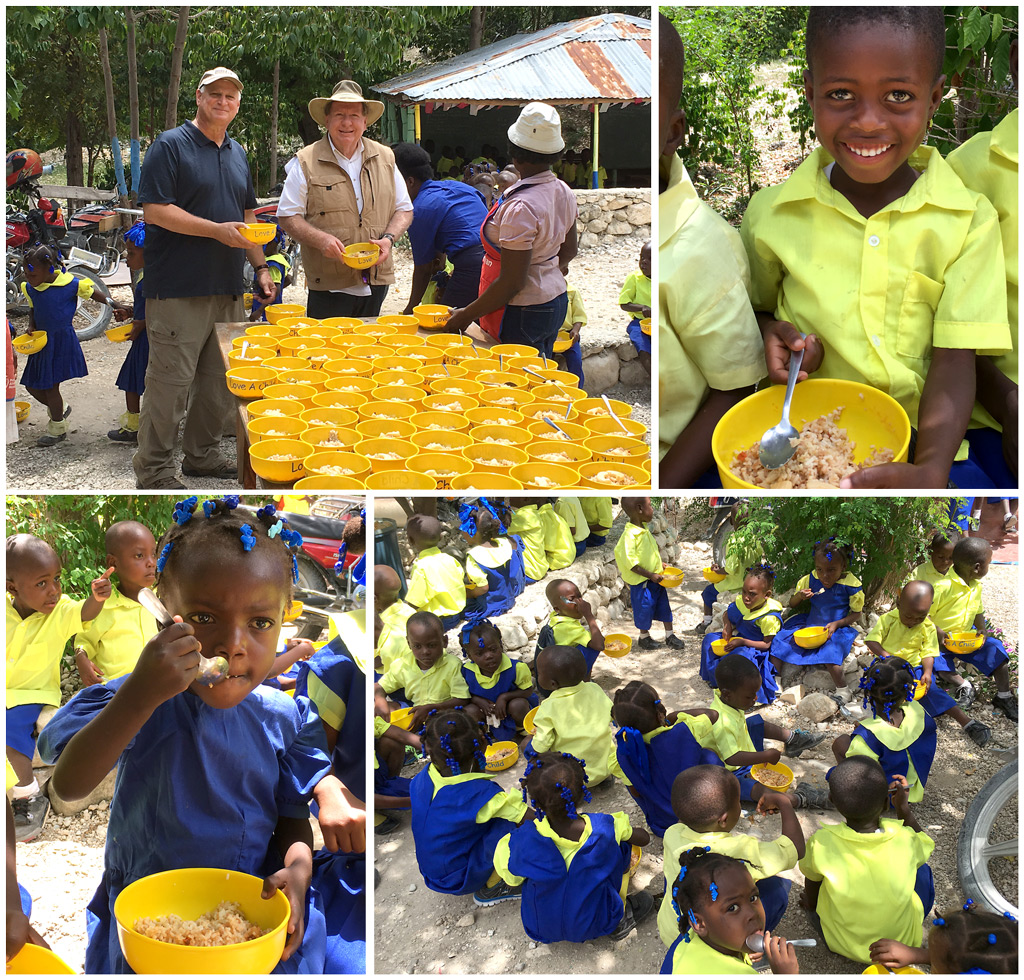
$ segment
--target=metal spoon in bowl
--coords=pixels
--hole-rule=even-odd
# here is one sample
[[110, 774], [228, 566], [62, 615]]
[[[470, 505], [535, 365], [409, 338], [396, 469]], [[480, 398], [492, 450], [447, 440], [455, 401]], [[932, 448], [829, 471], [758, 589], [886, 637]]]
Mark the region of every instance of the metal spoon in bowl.
[[[747, 937], [745, 941], [746, 945], [751, 951], [761, 953], [764, 951], [764, 939], [762, 934], [754, 934]], [[817, 943], [815, 939], [796, 939], [794, 940], [787, 940], [787, 944], [798, 947], [815, 947]]]
[[611, 418], [615, 421], [626, 435], [629, 436], [630, 434], [628, 429], [615, 413], [606, 395], [602, 394], [601, 397]]
[[766, 469], [776, 469], [786, 463], [794, 454], [799, 433], [792, 425], [789, 420], [791, 401], [804, 354], [803, 350], [791, 352], [787, 385], [780, 422], [773, 427], [765, 431], [761, 438], [759, 452], [759, 460]]
[[543, 415], [542, 418], [548, 425], [560, 433], [561, 436], [567, 440], [572, 441], [567, 433], [562, 429], [546, 415]]
[[[201, 683], [211, 686], [227, 678], [229, 667], [225, 657], [207, 658], [200, 654], [199, 671], [196, 679]], [[138, 602], [149, 612], [153, 615], [161, 629], [165, 628], [173, 624], [173, 618], [166, 608], [153, 592], [149, 588], [144, 588], [139, 591]]]

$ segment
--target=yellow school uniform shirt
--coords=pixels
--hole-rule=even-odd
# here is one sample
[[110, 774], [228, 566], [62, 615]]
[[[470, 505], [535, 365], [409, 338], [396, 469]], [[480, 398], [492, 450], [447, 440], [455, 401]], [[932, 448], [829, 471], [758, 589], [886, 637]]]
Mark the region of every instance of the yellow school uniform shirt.
[[25, 704], [41, 704], [59, 706], [61, 702], [60, 679], [60, 658], [67, 640], [83, 629], [81, 612], [84, 600], [75, 601], [63, 594], [50, 614], [35, 612], [23, 619], [14, 607], [11, 597], [8, 592], [6, 622], [6, 707], [10, 708]]
[[468, 583], [475, 587], [487, 586], [488, 582], [485, 569], [493, 570], [502, 567], [511, 559], [513, 551], [512, 543], [506, 538], [498, 538], [494, 543], [496, 547], [489, 547], [482, 545], [473, 546], [468, 551], [465, 563], [465, 577]]
[[530, 505], [517, 508], [509, 525], [509, 533], [520, 535], [524, 544], [524, 552], [523, 556], [525, 573], [528, 578], [538, 581], [546, 575], [549, 567], [545, 546], [544, 528], [535, 505]]
[[540, 505], [537, 512], [543, 528], [545, 541], [545, 550], [548, 558], [549, 570], [560, 570], [572, 564], [576, 557], [575, 542], [567, 522], [557, 514], [550, 502]]
[[407, 640], [406, 625], [409, 618], [417, 609], [398, 599], [379, 614], [383, 625], [375, 652], [381, 659], [384, 673], [388, 670], [396, 659], [400, 658], [412, 663], [413, 656]]
[[[509, 790], [495, 795], [476, 813], [475, 823], [486, 823], [493, 819], [504, 819], [518, 824], [526, 814], [528, 807], [524, 801], [520, 792]], [[492, 780], [494, 775], [484, 772], [473, 772], [450, 776], [443, 776], [432, 763], [428, 767], [428, 772], [433, 788], [432, 799], [442, 787], [479, 780]]]
[[[499, 665], [492, 676], [482, 674], [478, 665], [467, 659], [462, 665], [476, 676], [477, 681], [482, 688], [489, 689], [495, 686], [503, 672], [512, 666], [513, 661], [503, 652]], [[523, 661], [516, 661], [514, 687], [526, 691], [532, 689], [533, 683], [530, 668]]]
[[[904, 751], [920, 738], [924, 730], [925, 720], [925, 709], [917, 702], [912, 701], [903, 705], [903, 720], [898, 728], [888, 724], [884, 718], [868, 718], [859, 723], [866, 728], [885, 746], [895, 751]], [[908, 759], [908, 798], [910, 802], [918, 802], [923, 799], [924, 789], [912, 761]], [[878, 761], [878, 755], [873, 752], [859, 735], [854, 735], [846, 755], [863, 755]]]
[[561, 614], [553, 610], [549, 615], [548, 621], [554, 633], [556, 645], [573, 646], [577, 645], [588, 646], [591, 638], [590, 630], [582, 620]]
[[827, 945], [835, 953], [863, 963], [870, 962], [868, 946], [882, 936], [912, 946], [922, 945], [924, 909], [914, 890], [916, 869], [926, 863], [934, 848], [934, 842], [927, 834], [916, 832], [898, 820], [881, 818], [879, 832], [862, 834], [843, 824], [820, 827], [807, 842], [805, 855], [798, 866], [808, 880], [822, 882], [817, 908]]
[[744, 712], [725, 704], [721, 699], [719, 689], [713, 692], [712, 708], [718, 712], [719, 716], [712, 729], [716, 751], [728, 770], [733, 771], [744, 767], [736, 765], [729, 765], [726, 760], [738, 752], [752, 752], [756, 751], [746, 725], [746, 716]]
[[675, 823], [666, 830], [663, 841], [663, 866], [666, 883], [665, 894], [658, 913], [658, 929], [663, 943], [669, 947], [679, 934], [678, 920], [672, 905], [671, 889], [680, 871], [680, 855], [693, 847], [710, 847], [712, 852], [748, 861], [748, 870], [755, 881], [772, 876], [795, 867], [798, 859], [796, 845], [787, 837], [781, 836], [771, 841], [764, 841], [742, 833], [712, 832], [698, 832], [681, 823]]
[[654, 536], [645, 528], [629, 522], [625, 525], [623, 532], [615, 546], [614, 553], [619, 570], [626, 584], [638, 585], [648, 580], [644, 577], [632, 571], [633, 566], [638, 566], [650, 572], [661, 573], [664, 567]]
[[145, 645], [159, 630], [155, 618], [136, 601], [129, 598], [114, 589], [96, 619], [75, 636], [75, 647], [82, 647], [91, 661], [103, 672], [103, 681], [111, 681], [132, 671]]
[[[933, 348], [1010, 350], [1011, 340], [1006, 318], [1006, 292], [1002, 277], [991, 272], [1004, 266], [996, 212], [980, 194], [967, 189], [934, 148], [921, 146], [908, 161], [921, 174], [906, 194], [867, 219], [832, 186], [824, 168], [833, 161], [822, 147], [814, 151], [783, 184], [760, 190], [751, 199], [740, 229], [750, 262], [753, 305], [822, 338], [824, 361], [814, 377], [859, 381], [886, 392], [902, 405], [914, 427]], [[966, 459], [966, 443], [962, 443], [957, 459]]]
[[[32, 287], [38, 291], [42, 291], [52, 286], [62, 286], [71, 282], [74, 277], [71, 273], [66, 271], [58, 273], [53, 281], [41, 283], [38, 287]], [[88, 299], [94, 295], [94, 286], [92, 282], [84, 278], [79, 278], [77, 288], [77, 294], [80, 298]], [[21, 292], [31, 308], [34, 304], [28, 292], [28, 284], [24, 282], [21, 285]]]
[[[374, 716], [373, 723], [374, 738], [376, 739], [385, 733], [390, 726], [390, 722], [385, 718], [378, 716]], [[376, 757], [374, 761], [376, 769], [377, 766]]]
[[663, 170], [668, 165], [668, 187], [658, 196], [659, 224], [659, 373], [660, 407], [659, 451], [662, 458], [696, 414], [711, 389], [726, 391], [752, 386], [767, 375], [763, 352], [763, 344], [748, 294], [750, 277], [746, 255], [738, 234], [721, 216], [699, 199], [682, 161], [673, 153], [671, 160], [661, 157]]
[[575, 323], [579, 322], [582, 326], [586, 326], [587, 316], [584, 306], [582, 296], [578, 288], [566, 282], [566, 288], [568, 305], [566, 316], [561, 328], [564, 332], [570, 330]]
[[439, 616], [450, 615], [464, 611], [466, 598], [463, 569], [458, 560], [435, 547], [423, 550], [411, 566], [406, 601], [420, 610], [432, 612]]
[[470, 698], [469, 689], [461, 673], [461, 661], [452, 655], [445, 652], [429, 670], [424, 671], [413, 661], [395, 660], [378, 683], [388, 693], [404, 688], [408, 699], [413, 705], [438, 703], [453, 698]]
[[921, 624], [911, 627], [904, 626], [899, 618], [899, 612], [896, 607], [881, 615], [864, 640], [879, 643], [887, 654], [898, 656], [906, 660], [913, 666], [920, 666], [923, 658], [938, 656], [939, 652], [935, 625], [927, 619]]
[[589, 535], [589, 526], [579, 497], [572, 496], [558, 497], [554, 505], [555, 513], [562, 517], [568, 524], [574, 540], [574, 544], [585, 541]]
[[603, 781], [611, 771], [618, 776], [620, 770], [615, 759], [615, 746], [610, 726], [612, 702], [596, 683], [584, 681], [576, 685], [558, 689], [541, 703], [535, 717], [535, 731], [532, 741], [532, 748], [538, 752], [553, 751], [568, 752], [585, 762], [590, 785], [595, 785]]
[[[1013, 350], [994, 357], [996, 366], [1014, 383], [1018, 383], [1018, 358], [1017, 339], [1019, 274], [1018, 259], [1018, 109], [1014, 108], [991, 132], [979, 133], [950, 153], [946, 161], [970, 190], [980, 192], [994, 207], [998, 216], [1005, 262], [1008, 312]], [[976, 404], [973, 419], [998, 428], [986, 411]]]
[[750, 621], [757, 620], [756, 624], [766, 640], [770, 640], [783, 626], [776, 617], [769, 616], [766, 614], [773, 611], [782, 613], [783, 606], [774, 598], [768, 598], [763, 605], [754, 610], [749, 609], [740, 597], [736, 597], [734, 602], [743, 620]]
[[[741, 957], [732, 956], [720, 952], [707, 945], [691, 927], [690, 932], [691, 942], [679, 942], [673, 957], [671, 974], [711, 976], [716, 975], [753, 974], [757, 973], [748, 954], [744, 953]], [[673, 940], [678, 937], [678, 930]]]
[[637, 268], [627, 276], [619, 295], [619, 305], [628, 304], [637, 304], [651, 308], [651, 280]]
[[[848, 600], [850, 612], [861, 612], [864, 606], [865, 598], [862, 588], [849, 595]], [[836, 583], [848, 587], [862, 587], [862, 582], [850, 572], [846, 572]], [[810, 574], [802, 577], [795, 586], [794, 591], [800, 591], [810, 587]]]
[[584, 496], [579, 498], [582, 508], [591, 531], [605, 535], [611, 527], [613, 522], [611, 498], [606, 496]]
[[935, 586], [935, 594], [928, 619], [945, 632], [958, 632], [972, 629], [975, 617], [983, 612], [982, 593], [982, 584], [980, 578], [969, 584], [951, 567], [946, 579]]
[[948, 572], [945, 574], [940, 574], [933, 564], [930, 559], [913, 569], [907, 581], [919, 580], [927, 582], [932, 585], [934, 589], [937, 585], [948, 577]]

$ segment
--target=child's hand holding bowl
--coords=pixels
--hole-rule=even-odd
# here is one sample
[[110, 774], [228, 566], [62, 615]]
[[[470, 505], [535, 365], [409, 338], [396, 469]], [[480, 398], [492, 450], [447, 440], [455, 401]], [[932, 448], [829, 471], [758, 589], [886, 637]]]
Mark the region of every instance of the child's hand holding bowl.
[[264, 879], [262, 898], [270, 899], [275, 891], [283, 890], [290, 903], [290, 913], [287, 928], [288, 938], [281, 956], [281, 962], [286, 962], [301, 945], [304, 932], [304, 912], [306, 905], [306, 897], [312, 878], [312, 864], [310, 852], [306, 849], [305, 854], [292, 860], [290, 864]]
[[726, 641], [725, 648], [728, 652], [745, 644], [742, 637], [736, 636], [730, 638]]
[[770, 381], [774, 384], [786, 384], [788, 377], [790, 352], [804, 350], [804, 357], [798, 377], [798, 381], [803, 381], [820, 368], [824, 353], [821, 341], [812, 333], [808, 333], [805, 339], [791, 322], [769, 319], [765, 316], [758, 315], [758, 324], [761, 329], [764, 346], [765, 359]]
[[776, 764], [781, 761], [781, 752], [776, 749], [769, 749], [756, 754], [759, 756], [758, 761], [763, 763]]

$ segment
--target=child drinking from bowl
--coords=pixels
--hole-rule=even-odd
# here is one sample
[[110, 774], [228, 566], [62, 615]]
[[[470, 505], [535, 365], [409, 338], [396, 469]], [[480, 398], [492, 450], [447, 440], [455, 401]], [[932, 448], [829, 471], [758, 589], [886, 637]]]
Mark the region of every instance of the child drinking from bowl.
[[[852, 625], [860, 620], [864, 602], [864, 594], [860, 580], [850, 572], [847, 548], [833, 537], [828, 540], [816, 542], [812, 552], [814, 571], [799, 580], [789, 603], [791, 608], [803, 610], [787, 620], [772, 641], [770, 659], [777, 672], [782, 670], [782, 662], [803, 666], [821, 664], [825, 665], [836, 686], [836, 694], [848, 702], [853, 695], [845, 681], [842, 664], [851, 651], [858, 634]], [[814, 649], [806, 649], [797, 645], [794, 634], [799, 628], [824, 626], [828, 634], [824, 644]]]
[[469, 629], [475, 624], [510, 611], [525, 587], [524, 546], [522, 538], [509, 532], [507, 525], [512, 519], [506, 503], [480, 496], [475, 502], [463, 503], [459, 509], [460, 533], [470, 545], [465, 562], [466, 600], [466, 622], [462, 629], [462, 638], [467, 637]]
[[126, 265], [130, 271], [139, 273], [133, 287], [134, 297], [131, 331], [129, 335], [130, 346], [116, 380], [116, 386], [125, 393], [126, 410], [118, 420], [118, 428], [108, 431], [108, 439], [118, 442], [138, 443], [140, 402], [145, 390], [145, 376], [149, 358], [149, 343], [146, 328], [146, 305], [144, 283], [144, 260], [145, 222], [140, 220], [134, 223], [123, 235], [126, 246]]
[[[910, 811], [904, 784], [889, 780], [880, 765], [871, 758], [857, 757], [842, 760], [828, 775], [830, 800], [846, 822], [822, 826], [807, 840], [806, 853], [798, 864], [806, 879], [802, 906], [817, 916], [829, 950], [865, 965], [871, 961], [869, 947], [878, 937], [887, 936], [910, 945], [921, 945], [923, 922], [935, 899], [932, 872], [926, 863], [934, 848], [934, 841], [921, 830]], [[898, 819], [883, 818], [892, 792]]]
[[782, 627], [782, 605], [772, 597], [774, 572], [766, 562], [747, 568], [743, 581], [741, 594], [728, 607], [724, 619], [722, 633], [710, 632], [704, 634], [701, 645], [700, 675], [713, 689], [716, 685], [716, 669], [721, 657], [712, 645], [719, 640], [724, 641], [724, 650], [744, 656], [755, 665], [762, 679], [757, 695], [757, 703], [770, 704], [778, 692], [774, 665], [768, 654], [773, 645], [773, 639]]
[[431, 762], [413, 778], [410, 790], [413, 835], [418, 866], [428, 888], [445, 894], [475, 894], [476, 904], [487, 905], [519, 897], [520, 889], [504, 887], [494, 870], [494, 853], [497, 842], [530, 814], [527, 806], [518, 793], [503, 790], [487, 771], [484, 751], [487, 741], [483, 728], [464, 710], [432, 711], [419, 735]]
[[[549, 646], [575, 647], [584, 657], [587, 669], [585, 680], [590, 681], [594, 664], [605, 646], [605, 639], [591, 606], [582, 596], [575, 583], [567, 579], [555, 579], [547, 583], [545, 595], [552, 608], [547, 623], [541, 629], [538, 636], [536, 655]], [[550, 692], [542, 688], [541, 693], [547, 696]]]
[[632, 845], [646, 845], [651, 839], [646, 831], [632, 827], [626, 812], [580, 814], [578, 806], [591, 800], [584, 763], [567, 752], [530, 754], [521, 784], [538, 819], [513, 830], [498, 841], [494, 854], [494, 867], [507, 886], [522, 888], [522, 922], [528, 937], [539, 943], [567, 941], [580, 943], [607, 935], [614, 940], [624, 939], [653, 909], [653, 897], [645, 891], [627, 897]]
[[627, 327], [627, 335], [637, 351], [640, 363], [649, 375], [651, 368], [651, 337], [641, 331], [640, 319], [651, 318], [651, 241], [649, 240], [642, 245], [639, 256], [638, 268], [628, 275], [619, 295], [619, 306], [625, 312], [630, 313], [632, 317]]
[[680, 772], [702, 763], [723, 765], [714, 748], [712, 725], [719, 715], [711, 709], [687, 709], [668, 713], [654, 687], [634, 679], [615, 692], [611, 717], [619, 729], [615, 737], [616, 758], [627, 780], [629, 792], [640, 806], [654, 835], [664, 836], [667, 827], [675, 821], [671, 800], [673, 781]]
[[440, 522], [434, 517], [415, 513], [407, 522], [406, 531], [409, 546], [418, 554], [410, 569], [406, 602], [420, 610], [436, 614], [440, 619], [445, 630], [452, 629], [463, 617], [466, 601], [466, 592], [463, 570], [457, 559], [440, 551], [439, 546], [442, 530]]
[[470, 663], [462, 665], [462, 675], [470, 691], [471, 703], [466, 709], [470, 717], [481, 723], [492, 717], [498, 720], [498, 724], [488, 726], [491, 737], [498, 741], [514, 739], [526, 716], [539, 703], [529, 668], [523, 661], [512, 661], [504, 651], [500, 630], [487, 619], [475, 624], [470, 631], [464, 649]]
[[845, 488], [947, 487], [947, 482], [970, 487], [995, 487], [985, 472], [986, 460], [968, 451], [973, 437], [968, 425], [975, 400], [975, 351], [1008, 351], [1012, 346], [1006, 318], [1006, 293], [1003, 258], [997, 212], [980, 194], [968, 190], [935, 149], [922, 145], [944, 92], [945, 24], [941, 7], [811, 7], [807, 21], [804, 87], [820, 145], [783, 184], [754, 194], [740, 226], [751, 269], [751, 293], [762, 334], [770, 380], [784, 384], [792, 351], [806, 351], [800, 375], [853, 380], [885, 391], [900, 403], [917, 435], [912, 461], [861, 469], [841, 481]]
[[[207, 501], [197, 510], [194, 496], [176, 505], [175, 522], [161, 538], [155, 586], [174, 620], [145, 645], [134, 670], [122, 678], [82, 690], [56, 714], [40, 736], [40, 756], [55, 766], [51, 786], [63, 799], [76, 800], [89, 794], [116, 764], [119, 768], [110, 813], [103, 877], [89, 908], [92, 918], [84, 968], [90, 973], [130, 972], [118, 940], [113, 907], [123, 887], [161, 871], [198, 866], [223, 867], [264, 878], [263, 896], [283, 889], [292, 907], [279, 972], [324, 972], [324, 914], [319, 894], [312, 886], [312, 842], [308, 802], [330, 769], [321, 722], [304, 698], [295, 699], [261, 684], [274, 660], [279, 632], [297, 572], [294, 558], [302, 539], [278, 518], [272, 506], [261, 508], [255, 518], [235, 513], [238, 497]], [[226, 674], [215, 683], [197, 681], [200, 654], [227, 660]]]

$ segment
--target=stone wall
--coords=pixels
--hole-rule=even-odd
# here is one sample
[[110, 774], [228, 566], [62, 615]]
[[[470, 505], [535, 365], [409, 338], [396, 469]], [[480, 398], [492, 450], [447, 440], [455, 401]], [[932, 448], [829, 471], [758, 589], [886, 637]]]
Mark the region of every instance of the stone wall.
[[649, 188], [612, 188], [595, 190], [579, 190], [575, 192], [579, 211], [580, 249], [587, 249], [608, 241], [606, 236], [629, 237], [642, 241], [651, 237], [651, 196]]

